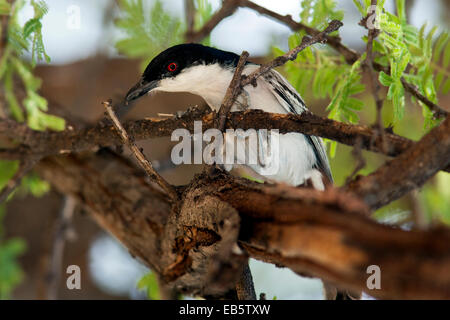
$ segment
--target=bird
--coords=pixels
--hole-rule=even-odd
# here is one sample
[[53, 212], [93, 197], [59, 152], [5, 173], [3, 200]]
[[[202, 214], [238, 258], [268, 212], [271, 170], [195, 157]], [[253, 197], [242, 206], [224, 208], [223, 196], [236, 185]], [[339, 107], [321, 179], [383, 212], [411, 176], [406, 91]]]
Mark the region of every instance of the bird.
[[[238, 63], [240, 56], [234, 53], [195, 43], [188, 43], [173, 46], [161, 52], [149, 63], [138, 82], [129, 90], [125, 97], [125, 103], [129, 103], [145, 95], [160, 91], [167, 92], [187, 92], [200, 96], [212, 110], [219, 111], [220, 107]], [[255, 164], [239, 166], [247, 169], [246, 173], [261, 178], [294, 186], [307, 186], [319, 190], [324, 190], [326, 186], [334, 183], [325, 147], [321, 138], [295, 132], [282, 134], [278, 134], [277, 172], [265, 176], [264, 166], [259, 163]], [[250, 85], [243, 88], [243, 93], [232, 107], [230, 111], [239, 111], [245, 109], [255, 109], [267, 112], [285, 114], [289, 113], [300, 114], [308, 110], [304, 101], [292, 85], [278, 72], [271, 70], [258, 78], [255, 86]], [[259, 64], [247, 61], [242, 72], [244, 76], [259, 68]]]
[[[156, 92], [187, 92], [200, 96], [212, 110], [218, 112], [241, 56], [234, 53], [195, 43], [188, 43], [173, 46], [163, 51], [151, 60], [137, 83], [129, 90], [124, 99], [127, 104], [147, 94], [152, 94]], [[334, 182], [324, 143], [320, 137], [293, 132], [283, 134], [278, 134], [278, 153], [275, 158], [279, 161], [276, 173], [271, 173], [267, 180], [295, 186], [303, 186], [323, 191]], [[243, 92], [232, 107], [230, 111], [237, 111], [249, 109], [261, 110], [265, 112], [287, 114], [301, 114], [308, 111], [305, 102], [297, 91], [279, 72], [272, 69], [256, 79], [256, 86], [250, 85], [243, 88]], [[333, 284], [323, 280], [325, 298], [333, 300], [361, 299], [361, 293], [338, 288]], [[259, 163], [243, 165], [244, 171], [238, 171], [249, 178], [264, 179], [265, 166]], [[241, 74], [247, 75], [259, 68], [260, 65], [247, 60]], [[264, 150], [266, 156], [270, 153]]]

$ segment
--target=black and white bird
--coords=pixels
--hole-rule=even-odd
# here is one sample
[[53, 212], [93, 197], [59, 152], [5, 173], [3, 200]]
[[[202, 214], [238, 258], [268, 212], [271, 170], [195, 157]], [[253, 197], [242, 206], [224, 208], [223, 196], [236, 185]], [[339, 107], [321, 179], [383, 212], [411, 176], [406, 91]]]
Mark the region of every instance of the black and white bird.
[[[162, 52], [151, 61], [145, 70], [140, 80], [127, 94], [125, 101], [129, 102], [149, 93], [157, 91], [174, 92], [189, 92], [202, 97], [212, 109], [218, 111], [220, 107], [240, 57], [236, 54], [197, 44], [180, 44], [172, 47]], [[277, 158], [279, 162], [277, 173], [270, 175], [269, 179], [296, 186], [310, 184], [316, 189], [323, 190], [327, 184], [332, 183], [332, 176], [324, 145], [319, 137], [306, 135], [299, 133], [279, 134], [279, 145]], [[290, 83], [277, 71], [272, 70], [258, 78], [256, 87], [249, 85], [244, 88], [244, 92], [230, 111], [242, 110], [242, 108], [257, 109], [273, 113], [289, 113], [300, 114], [307, 109], [303, 100]], [[243, 71], [244, 76], [259, 68], [258, 64], [247, 62]], [[263, 166], [251, 165], [251, 170], [262, 176], [265, 176]]]

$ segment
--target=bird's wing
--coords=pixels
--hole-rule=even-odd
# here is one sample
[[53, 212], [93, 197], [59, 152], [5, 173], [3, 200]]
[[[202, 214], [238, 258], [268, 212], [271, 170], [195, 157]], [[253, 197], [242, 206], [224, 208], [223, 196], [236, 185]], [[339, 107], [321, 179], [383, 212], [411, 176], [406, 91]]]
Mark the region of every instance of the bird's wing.
[[[303, 100], [295, 89], [284, 77], [275, 70], [272, 70], [264, 75], [264, 79], [270, 84], [270, 89], [277, 100], [283, 107], [288, 112], [296, 114], [300, 114], [308, 109], [307, 108]], [[324, 173], [331, 183], [333, 182], [330, 166], [324, 145], [322, 141], [319, 137], [306, 135], [305, 136], [312, 147], [317, 160], [316, 164], [319, 170], [320, 170]]]

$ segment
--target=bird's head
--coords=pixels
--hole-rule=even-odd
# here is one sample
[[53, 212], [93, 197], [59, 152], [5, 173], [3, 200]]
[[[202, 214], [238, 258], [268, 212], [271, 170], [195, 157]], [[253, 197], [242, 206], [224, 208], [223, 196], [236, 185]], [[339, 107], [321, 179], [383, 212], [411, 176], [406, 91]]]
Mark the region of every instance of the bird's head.
[[180, 44], [172, 47], [162, 52], [151, 61], [145, 70], [139, 82], [129, 90], [125, 98], [127, 103], [153, 91], [184, 92], [191, 92], [204, 97], [203, 92], [213, 93], [219, 89], [216, 89], [222, 86], [221, 82], [225, 82], [230, 80], [233, 73], [233, 69], [237, 64], [239, 60], [239, 56], [233, 53], [220, 50], [198, 44]]

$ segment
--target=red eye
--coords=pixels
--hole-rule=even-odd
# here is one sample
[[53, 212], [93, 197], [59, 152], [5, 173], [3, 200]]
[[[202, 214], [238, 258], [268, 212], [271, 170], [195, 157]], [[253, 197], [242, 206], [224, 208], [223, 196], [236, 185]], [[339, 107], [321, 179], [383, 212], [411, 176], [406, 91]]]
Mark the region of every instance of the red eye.
[[171, 63], [167, 66], [168, 71], [173, 72], [174, 72], [178, 67], [177, 63], [173, 62]]

